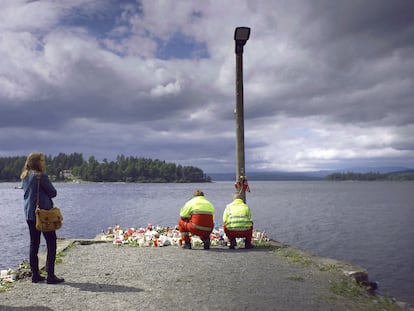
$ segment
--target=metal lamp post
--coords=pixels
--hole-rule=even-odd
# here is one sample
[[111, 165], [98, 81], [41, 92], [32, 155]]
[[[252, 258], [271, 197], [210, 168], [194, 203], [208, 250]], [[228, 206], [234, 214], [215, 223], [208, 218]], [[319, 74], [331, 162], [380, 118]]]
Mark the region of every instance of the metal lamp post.
[[244, 185], [247, 181], [245, 175], [245, 158], [244, 135], [244, 111], [243, 104], [244, 106], [243, 97], [243, 48], [250, 36], [250, 28], [246, 27], [237, 27], [234, 34], [236, 61], [236, 107], [235, 111], [236, 127], [236, 188], [241, 194], [245, 203], [246, 201], [245, 189]]

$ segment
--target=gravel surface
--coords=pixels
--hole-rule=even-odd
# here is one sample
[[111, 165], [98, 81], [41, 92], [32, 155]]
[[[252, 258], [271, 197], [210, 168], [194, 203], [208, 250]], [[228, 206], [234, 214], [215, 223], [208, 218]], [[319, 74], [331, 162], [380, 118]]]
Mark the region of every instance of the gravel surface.
[[76, 243], [64, 252], [63, 263], [56, 265], [56, 275], [65, 278], [65, 282], [57, 285], [49, 285], [45, 283], [32, 284], [28, 278], [17, 282], [14, 288], [0, 294], [0, 310], [198, 310], [361, 310], [349, 299], [335, 295], [330, 288], [330, 284], [344, 278], [343, 273], [336, 271], [322, 271], [317, 264], [309, 264], [293, 263], [272, 248], [259, 248], [248, 250], [230, 250], [224, 247], [212, 247], [209, 251], [198, 248], [186, 250], [174, 246], [158, 247], [144, 247], [116, 246], [111, 243], [97, 243], [86, 245]]

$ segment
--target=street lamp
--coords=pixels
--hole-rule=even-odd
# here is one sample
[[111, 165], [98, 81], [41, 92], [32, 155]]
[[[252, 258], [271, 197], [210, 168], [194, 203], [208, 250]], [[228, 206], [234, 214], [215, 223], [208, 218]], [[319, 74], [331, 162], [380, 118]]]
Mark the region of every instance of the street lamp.
[[247, 184], [247, 180], [245, 174], [245, 163], [244, 130], [244, 120], [243, 97], [243, 48], [250, 36], [250, 28], [246, 27], [237, 27], [234, 34], [236, 61], [236, 107], [235, 111], [236, 127], [236, 188], [240, 193], [244, 202], [246, 202], [246, 197], [245, 192]]
[[235, 48], [235, 52], [236, 54], [243, 53], [243, 47], [249, 38], [250, 34], [250, 28], [246, 27], [237, 27], [235, 30], [234, 37], [235, 42], [236, 40]]

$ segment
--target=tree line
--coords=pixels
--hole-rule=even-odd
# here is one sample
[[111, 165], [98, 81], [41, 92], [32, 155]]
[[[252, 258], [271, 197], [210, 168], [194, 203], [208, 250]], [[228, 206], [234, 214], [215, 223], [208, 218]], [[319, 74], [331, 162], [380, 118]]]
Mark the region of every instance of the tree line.
[[[68, 155], [60, 152], [57, 156], [46, 155], [46, 170], [50, 178], [55, 181], [79, 180], [91, 182], [138, 182], [177, 183], [200, 182], [211, 182], [211, 178], [205, 174], [201, 169], [193, 166], [184, 166], [155, 159], [119, 155], [115, 161], [109, 161], [105, 159], [100, 163], [94, 156], [90, 156], [86, 161], [81, 153], [73, 153]], [[14, 182], [20, 180], [20, 176], [27, 156], [16, 156], [14, 157], [0, 157], [0, 181]]]
[[352, 172], [340, 173], [334, 173], [326, 176], [325, 178], [326, 180], [335, 181], [358, 180], [359, 181], [395, 181], [410, 180], [414, 180], [414, 171], [402, 171], [404, 172], [381, 173], [377, 172], [359, 173]]

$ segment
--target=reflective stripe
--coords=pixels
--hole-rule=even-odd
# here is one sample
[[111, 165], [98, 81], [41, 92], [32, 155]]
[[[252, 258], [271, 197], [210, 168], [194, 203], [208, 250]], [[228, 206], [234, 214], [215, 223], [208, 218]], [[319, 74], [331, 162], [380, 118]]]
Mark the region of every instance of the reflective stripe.
[[251, 229], [251, 227], [236, 227], [234, 228], [227, 228], [227, 230], [232, 231], [247, 231]]
[[242, 216], [230, 216], [229, 219], [230, 224], [232, 222], [251, 222], [248, 217]]
[[226, 225], [227, 229], [232, 230], [244, 230], [244, 228], [250, 229], [252, 226], [253, 225], [246, 224], [234, 226], [228, 226], [231, 224], [228, 224]]
[[[251, 228], [252, 224], [252, 223], [247, 216], [243, 216], [231, 215], [230, 213], [229, 217], [226, 227], [230, 230], [247, 230]], [[231, 208], [229, 208], [230, 212], [231, 214]]]
[[226, 224], [228, 226], [232, 226], [243, 225], [248, 226], [252, 223], [249, 221], [231, 221]]
[[213, 228], [201, 226], [194, 223], [191, 224], [197, 229], [205, 231], [211, 231]]
[[230, 216], [229, 221], [228, 220], [227, 225], [232, 225], [243, 224], [247, 224], [245, 225], [251, 224], [251, 221], [246, 217], [236, 216]]

